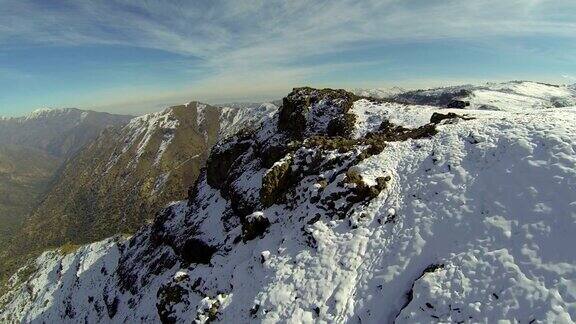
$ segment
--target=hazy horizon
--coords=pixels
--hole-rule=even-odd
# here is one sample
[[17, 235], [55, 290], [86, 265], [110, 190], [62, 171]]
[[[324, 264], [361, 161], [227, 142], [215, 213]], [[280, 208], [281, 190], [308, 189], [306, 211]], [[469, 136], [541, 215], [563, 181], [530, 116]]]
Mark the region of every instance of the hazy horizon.
[[[160, 99], [156, 101], [146, 102], [136, 102], [105, 106], [86, 106], [38, 107], [34, 108], [14, 114], [3, 114], [0, 110], [0, 118], [4, 117], [8, 118], [13, 117], [23, 117], [36, 111], [45, 110], [52, 110], [72, 108], [83, 110], [109, 113], [113, 114], [138, 116], [150, 113], [157, 112], [172, 106], [184, 104], [188, 102], [195, 101], [201, 102], [216, 106], [241, 103], [258, 103], [280, 100], [292, 90], [287, 88], [286, 91], [275, 96], [246, 98], [229, 98], [229, 100], [206, 100], [195, 98], [187, 98], [183, 97], [178, 100], [173, 98], [164, 100]], [[465, 85], [480, 85], [490, 83], [498, 83], [510, 81], [526, 81], [544, 83], [549, 83], [562, 86], [576, 84], [576, 82], [553, 83], [553, 81], [531, 80], [496, 80], [494, 81], [460, 82], [432, 83], [429, 85], [414, 86], [410, 87], [406, 86], [364, 87], [331, 87], [334, 88], [343, 88], [348, 90], [355, 89], [376, 89], [383, 90], [398, 87], [408, 91], [412, 90], [425, 89]], [[317, 88], [324, 88], [321, 86], [311, 86]], [[310, 85], [298, 85], [297, 87]]]

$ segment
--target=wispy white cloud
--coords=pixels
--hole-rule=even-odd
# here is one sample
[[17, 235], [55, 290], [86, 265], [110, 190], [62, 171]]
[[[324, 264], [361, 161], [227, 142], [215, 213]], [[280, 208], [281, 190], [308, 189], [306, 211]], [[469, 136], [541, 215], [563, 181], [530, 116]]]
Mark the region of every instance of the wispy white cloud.
[[[326, 1], [304, 0], [280, 1], [257, 1], [241, 0], [178, 2], [174, 1], [64, 1], [58, 2], [19, 0], [0, 0], [0, 41], [18, 38], [43, 43], [78, 44], [102, 43], [123, 44], [155, 48], [202, 57], [217, 65], [226, 63], [232, 65], [242, 62], [267, 62], [290, 59], [303, 55], [338, 50], [343, 46], [360, 41], [424, 39], [451, 37], [481, 37], [499, 35], [551, 34], [575, 37], [576, 20], [572, 19], [576, 13], [576, 3], [570, 0], [543, 1], [537, 0], [416, 1], [382, 0], [353, 1], [347, 0]], [[573, 16], [563, 19], [557, 18], [571, 11]]]
[[384, 42], [408, 42], [444, 39], [464, 39], [469, 40], [503, 36], [550, 36], [576, 38], [576, 0], [476, 0], [472, 1], [450, 0], [332, 0], [283, 0], [161, 1], [157, 0], [145, 1], [112, 0], [106, 1], [58, 1], [0, 0], [0, 46], [10, 46], [24, 42], [31, 44], [81, 45], [92, 44], [114, 44], [159, 49], [196, 58], [195, 62], [210, 72], [199, 83], [191, 84], [195, 92], [203, 92], [208, 96], [215, 91], [243, 91], [249, 93], [266, 88], [270, 91], [291, 84], [323, 69], [321, 62], [312, 67], [301, 64], [309, 57], [341, 52], [362, 44], [380, 44]]

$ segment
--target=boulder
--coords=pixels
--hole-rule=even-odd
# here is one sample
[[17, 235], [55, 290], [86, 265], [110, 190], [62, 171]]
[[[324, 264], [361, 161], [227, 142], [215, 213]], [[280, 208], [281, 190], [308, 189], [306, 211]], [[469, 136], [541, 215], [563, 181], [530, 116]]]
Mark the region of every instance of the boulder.
[[470, 106], [470, 102], [461, 100], [452, 100], [452, 101], [448, 103], [447, 108], [450, 108], [463, 109], [469, 106]]
[[254, 239], [263, 235], [266, 231], [270, 225], [270, 221], [265, 216], [262, 212], [255, 212], [246, 217], [243, 221], [242, 228], [242, 234], [244, 242]]

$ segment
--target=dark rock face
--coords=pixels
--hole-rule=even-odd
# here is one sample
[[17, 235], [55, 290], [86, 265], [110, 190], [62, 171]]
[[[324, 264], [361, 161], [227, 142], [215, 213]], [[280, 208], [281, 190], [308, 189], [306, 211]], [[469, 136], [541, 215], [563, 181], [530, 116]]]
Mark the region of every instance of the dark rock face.
[[224, 189], [226, 186], [228, 178], [234, 164], [238, 159], [240, 157], [250, 149], [252, 143], [248, 140], [249, 134], [238, 134], [228, 141], [216, 145], [212, 150], [208, 159], [206, 166], [207, 180], [209, 185], [215, 188]]
[[255, 213], [245, 218], [242, 225], [242, 235], [244, 241], [249, 241], [257, 238], [263, 235], [270, 225], [270, 221], [262, 214], [258, 213]]
[[356, 115], [346, 113], [342, 115], [331, 120], [328, 125], [327, 130], [327, 136], [341, 136], [346, 138], [350, 137], [354, 129], [354, 125], [356, 120]]
[[110, 319], [114, 318], [114, 317], [116, 314], [118, 309], [119, 299], [116, 297], [114, 297], [111, 302], [105, 304], [106, 306], [107, 312]]
[[404, 141], [410, 139], [418, 139], [431, 137], [437, 133], [435, 127], [435, 123], [430, 123], [414, 129], [410, 129], [400, 126], [395, 125], [391, 123], [386, 119], [380, 126], [380, 132], [376, 133], [369, 134], [368, 137], [374, 139], [378, 139], [382, 141], [387, 141], [391, 142], [396, 141]]
[[[265, 168], [269, 168], [273, 166], [276, 162], [280, 160], [289, 153], [295, 151], [296, 148], [289, 144], [290, 145], [275, 145], [261, 148], [261, 152], [258, 153], [262, 161], [262, 163]], [[296, 142], [291, 144], [297, 144]]]
[[180, 262], [184, 264], [209, 264], [213, 254], [217, 252], [217, 248], [212, 246], [201, 240], [195, 237], [195, 231], [193, 227], [183, 228], [181, 232], [174, 232], [170, 226], [172, 221], [179, 216], [177, 211], [173, 207], [169, 207], [160, 212], [151, 227], [149, 236], [151, 245], [155, 247], [170, 246], [177, 256]]
[[450, 108], [463, 109], [466, 107], [470, 106], [470, 102], [461, 100], [452, 100], [449, 104], [448, 102], [447, 108]]
[[188, 264], [193, 263], [207, 264], [211, 261], [212, 256], [217, 250], [217, 249], [196, 238], [191, 238], [185, 242], [179, 249], [180, 254], [183, 260]]
[[435, 124], [437, 124], [443, 121], [443, 120], [458, 119], [468, 120], [472, 119], [472, 118], [459, 115], [455, 113], [442, 114], [440, 113], [433, 113], [430, 119], [430, 123]]
[[279, 119], [278, 126], [280, 130], [296, 135], [301, 133], [307, 122], [306, 117], [310, 103], [309, 97], [298, 97], [294, 96], [292, 97], [287, 97], [283, 99], [282, 108], [279, 114]]
[[349, 170], [346, 174], [345, 182], [349, 183], [354, 184], [354, 188], [352, 190], [353, 194], [347, 197], [347, 201], [352, 203], [356, 203], [376, 198], [380, 193], [380, 192], [386, 188], [387, 182], [391, 180], [390, 176], [384, 177], [380, 177], [376, 179], [377, 184], [373, 186], [370, 186], [365, 183], [359, 175], [352, 170]]
[[176, 282], [171, 282], [165, 285], [164, 285], [158, 290], [157, 295], [158, 301], [156, 306], [161, 322], [165, 324], [172, 324], [177, 323], [178, 319], [173, 315], [174, 311], [174, 306], [180, 303], [185, 302], [189, 294], [189, 291]]

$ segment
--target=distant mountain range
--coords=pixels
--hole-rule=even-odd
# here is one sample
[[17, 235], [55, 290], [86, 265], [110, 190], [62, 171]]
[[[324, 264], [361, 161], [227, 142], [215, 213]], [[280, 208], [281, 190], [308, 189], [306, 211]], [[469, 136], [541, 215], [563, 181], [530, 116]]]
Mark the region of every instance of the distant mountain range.
[[0, 145], [13, 145], [41, 150], [55, 157], [65, 159], [71, 156], [96, 137], [105, 128], [124, 124], [134, 117], [82, 110], [73, 108], [66, 109], [38, 110], [24, 117], [14, 118], [0, 118]]

